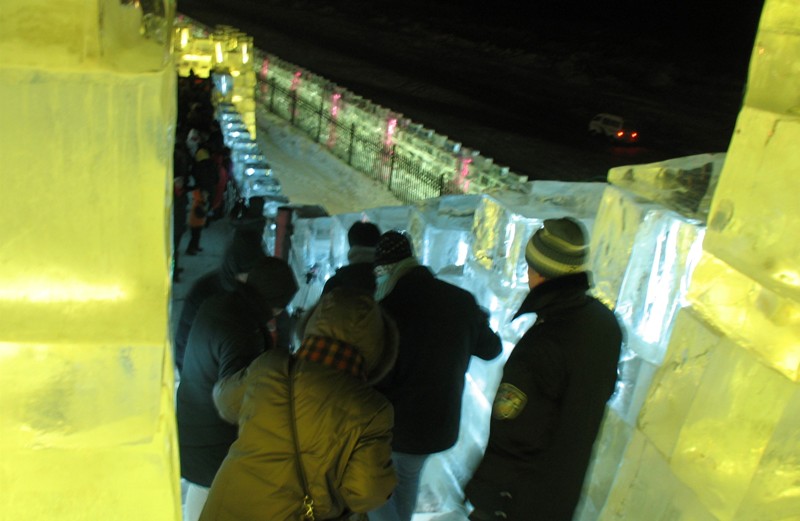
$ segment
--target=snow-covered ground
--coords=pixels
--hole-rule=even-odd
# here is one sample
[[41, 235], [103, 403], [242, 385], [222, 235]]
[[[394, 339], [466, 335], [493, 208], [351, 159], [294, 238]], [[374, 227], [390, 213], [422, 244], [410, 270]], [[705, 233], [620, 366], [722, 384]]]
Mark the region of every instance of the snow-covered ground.
[[258, 114], [258, 128], [256, 140], [271, 166], [274, 174], [281, 183], [282, 191], [289, 199], [291, 203], [323, 206], [331, 214], [349, 213], [375, 207], [403, 205], [400, 201], [390, 193], [386, 187], [352, 168], [319, 145], [311, 141], [287, 122], [261, 109]]

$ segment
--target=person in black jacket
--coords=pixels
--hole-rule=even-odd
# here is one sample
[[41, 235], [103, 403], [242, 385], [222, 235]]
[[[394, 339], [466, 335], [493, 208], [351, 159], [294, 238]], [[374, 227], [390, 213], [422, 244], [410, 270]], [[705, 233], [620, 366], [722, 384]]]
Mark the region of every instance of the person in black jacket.
[[189, 484], [184, 509], [184, 521], [192, 521], [198, 518], [215, 475], [237, 435], [237, 427], [226, 422], [219, 416], [213, 401], [213, 387], [220, 380], [246, 367], [258, 356], [274, 345], [267, 323], [288, 305], [298, 290], [298, 285], [292, 270], [285, 260], [273, 257], [264, 257], [249, 273], [246, 283], [238, 285], [234, 290], [209, 298], [204, 302], [191, 326], [177, 396], [177, 420], [181, 475]]
[[381, 235], [378, 226], [370, 222], [357, 221], [348, 229], [348, 241], [350, 248], [348, 252], [348, 264], [339, 268], [333, 276], [329, 278], [322, 290], [322, 295], [326, 294], [336, 287], [350, 287], [362, 289], [373, 297], [376, 288], [375, 277], [373, 270], [373, 264], [375, 253], [375, 247]]
[[389, 501], [381, 508], [368, 514], [371, 521], [398, 520], [409, 521], [414, 513], [422, 466], [429, 455], [453, 447], [458, 437], [465, 376], [471, 355], [490, 361], [501, 353], [501, 340], [489, 326], [488, 315], [479, 306], [471, 293], [437, 278], [414, 258], [408, 239], [401, 232], [389, 231], [382, 235], [376, 247], [375, 268], [377, 279], [376, 298], [396, 322], [400, 338], [398, 357], [393, 370], [375, 386], [392, 402], [395, 413], [395, 425], [392, 443], [392, 458], [398, 477], [398, 485]]
[[590, 287], [586, 264], [588, 251], [586, 233], [579, 221], [566, 217], [546, 220], [529, 241], [525, 251], [530, 291], [515, 316], [536, 312], [536, 321], [517, 343], [504, 367], [503, 376], [493, 404], [488, 445], [482, 460], [464, 491], [473, 508], [470, 519], [476, 521], [504, 520], [511, 521], [571, 521], [607, 402], [614, 391], [623, 332], [613, 312], [587, 293]]
[[182, 305], [181, 312], [174, 336], [174, 363], [180, 374], [182, 371], [184, 354], [191, 326], [202, 303], [209, 297], [233, 290], [240, 284], [246, 282], [248, 273], [256, 264], [267, 256], [262, 246], [262, 239], [260, 235], [247, 231], [237, 231], [225, 252], [220, 267], [205, 274], [195, 281], [186, 296]]

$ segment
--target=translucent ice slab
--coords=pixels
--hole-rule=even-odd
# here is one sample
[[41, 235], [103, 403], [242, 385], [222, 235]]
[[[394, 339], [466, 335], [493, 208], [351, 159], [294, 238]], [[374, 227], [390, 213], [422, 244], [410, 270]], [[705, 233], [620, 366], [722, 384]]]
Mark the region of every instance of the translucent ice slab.
[[[616, 305], [616, 312], [626, 329], [628, 345], [638, 356], [655, 364], [660, 364], [670, 336], [673, 322], [678, 309], [687, 305], [686, 296], [692, 273], [702, 251], [703, 228], [674, 212], [664, 209], [654, 209], [646, 214], [635, 235], [630, 256]], [[601, 263], [602, 259], [595, 256], [595, 263]]]
[[757, 279], [746, 276], [721, 260], [705, 252], [695, 270], [688, 297], [698, 312], [711, 324], [716, 327], [761, 358], [768, 364], [794, 381], [800, 380], [800, 303], [770, 286], [762, 286]]
[[413, 240], [416, 254], [421, 263], [430, 267], [435, 274], [447, 266], [463, 266], [466, 262], [472, 235], [472, 231], [475, 211], [480, 201], [480, 196], [472, 195], [470, 196], [448, 196], [426, 200], [414, 207], [409, 220], [409, 232]]
[[618, 187], [608, 186], [605, 190], [592, 229], [590, 247], [590, 265], [594, 283], [593, 294], [610, 308], [615, 307], [641, 224], [649, 212], [662, 210], [662, 208]]
[[608, 179], [609, 183], [628, 190], [649, 201], [658, 203], [684, 215], [704, 222], [708, 215], [708, 211], [725, 159], [725, 153], [711, 153], [678, 158], [650, 164], [616, 167], [609, 170]]
[[593, 227], [592, 222], [602, 197], [605, 183], [569, 183], [550, 181], [536, 181], [531, 184], [531, 192], [526, 194], [507, 192], [483, 197], [475, 212], [474, 235], [471, 253], [477, 265], [490, 272], [495, 273], [507, 285], [512, 286], [527, 283], [527, 272], [524, 260], [524, 249], [532, 233], [541, 226], [541, 220], [569, 215], [581, 219], [590, 231]]
[[749, 352], [730, 341], [724, 341], [714, 350], [681, 430], [670, 462], [676, 476], [693, 489], [703, 504], [720, 519], [731, 519], [742, 501], [757, 471], [763, 455], [788, 407], [796, 407], [792, 400], [796, 395], [795, 386], [781, 374], [765, 366]]
[[[761, 286], [796, 300], [800, 300], [800, 242], [795, 239], [800, 228], [800, 207], [797, 203], [800, 190], [800, 177], [797, 172], [797, 157], [800, 140], [800, 109], [796, 104], [793, 115], [778, 114], [745, 107], [737, 120], [737, 137], [732, 143], [724, 175], [719, 184], [709, 220], [705, 249], [743, 274], [758, 281]], [[795, 35], [793, 42], [800, 42]]]
[[686, 521], [719, 521], [720, 519], [710, 513], [698, 499], [694, 491], [673, 474], [668, 463], [658, 451], [636, 430], [626, 450], [611, 492], [598, 518], [598, 521], [629, 520]]
[[678, 313], [666, 357], [654, 378], [646, 402], [639, 413], [638, 426], [665, 458], [671, 457], [675, 445], [709, 361], [717, 346], [723, 339], [718, 332], [711, 328], [689, 308], [684, 308]]

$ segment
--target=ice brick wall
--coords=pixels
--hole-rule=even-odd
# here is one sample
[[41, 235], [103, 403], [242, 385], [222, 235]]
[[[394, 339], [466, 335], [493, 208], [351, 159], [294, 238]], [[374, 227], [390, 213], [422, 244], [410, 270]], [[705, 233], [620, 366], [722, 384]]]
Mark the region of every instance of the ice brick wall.
[[[800, 355], [800, 315], [798, 311], [800, 252], [796, 239], [800, 217], [797, 203], [800, 130], [800, 75], [796, 66], [800, 53], [800, 3], [783, 0], [766, 0], [752, 57], [746, 99], [710, 206], [706, 236], [686, 293], [686, 307], [678, 308], [662, 365], [657, 369], [642, 408], [633, 425], [613, 409], [606, 418], [580, 519], [647, 519], [740, 521], [800, 519], [800, 390], [798, 386]], [[620, 287], [628, 285], [631, 262]], [[627, 434], [630, 440], [624, 449], [618, 443]]]
[[168, 43], [174, 7], [171, 2], [150, 2], [144, 8], [137, 2], [75, 0], [62, 2], [4, 0], [0, 20], [0, 130], [4, 162], [0, 230], [0, 517], [4, 519], [45, 520], [60, 519], [175, 520], [180, 518], [180, 496], [174, 423], [172, 364], [167, 343], [171, 235], [169, 229], [172, 149], [175, 113], [175, 84]]

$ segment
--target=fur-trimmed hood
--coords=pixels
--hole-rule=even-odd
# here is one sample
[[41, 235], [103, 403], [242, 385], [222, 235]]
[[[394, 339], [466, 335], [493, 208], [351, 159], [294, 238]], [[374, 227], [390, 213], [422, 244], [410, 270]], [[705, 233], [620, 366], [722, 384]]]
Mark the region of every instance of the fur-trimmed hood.
[[399, 336], [395, 323], [382, 307], [368, 293], [352, 288], [340, 287], [322, 296], [319, 301], [300, 318], [297, 325], [297, 337], [302, 340], [309, 336], [318, 336], [334, 339], [354, 346], [365, 360], [367, 383], [372, 385], [378, 382], [392, 369], [397, 357], [399, 342]]

